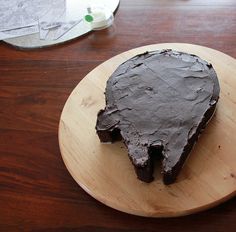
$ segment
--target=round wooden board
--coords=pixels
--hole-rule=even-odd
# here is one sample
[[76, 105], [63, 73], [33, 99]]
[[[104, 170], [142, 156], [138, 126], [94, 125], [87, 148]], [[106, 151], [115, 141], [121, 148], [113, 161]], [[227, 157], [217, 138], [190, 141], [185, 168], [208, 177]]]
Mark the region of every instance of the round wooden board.
[[[187, 44], [168, 43], [145, 46], [128, 51], [114, 57], [98, 66], [85, 77], [76, 87], [68, 99], [62, 113], [59, 128], [59, 143], [63, 159], [67, 168], [77, 183], [89, 194], [106, 205], [121, 211], [132, 214], [151, 217], [172, 217], [190, 214], [212, 207], [234, 196], [236, 192], [236, 135], [236, 59], [213, 49], [195, 45]], [[213, 64], [219, 78], [221, 89], [220, 99], [216, 113], [197, 143], [180, 174], [176, 183], [168, 186], [163, 185], [159, 167], [155, 169], [155, 180], [149, 184], [141, 182], [137, 179], [132, 165], [128, 157], [126, 149], [122, 142], [111, 144], [101, 144], [96, 134], [95, 125], [98, 111], [105, 107], [104, 92], [106, 81], [119, 64], [141, 52], [169, 48], [195, 54]]]

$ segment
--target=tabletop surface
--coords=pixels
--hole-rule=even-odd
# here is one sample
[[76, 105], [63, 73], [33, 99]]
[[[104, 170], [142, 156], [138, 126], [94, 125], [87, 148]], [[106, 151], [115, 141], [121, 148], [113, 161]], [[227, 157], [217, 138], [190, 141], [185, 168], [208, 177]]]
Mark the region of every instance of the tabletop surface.
[[66, 100], [71, 92], [84, 76], [95, 67], [113, 56], [130, 49], [149, 44], [171, 42], [200, 44], [221, 51], [236, 58], [236, 0], [194, 0], [184, 1], [176, 0], [172, 1], [158, 0], [121, 0], [120, 5], [115, 17], [115, 25], [110, 29], [89, 34], [66, 44], [39, 50], [28, 50], [20, 51], [0, 41], [0, 231], [51, 231], [112, 232], [176, 231], [199, 231], [226, 231], [236, 231], [236, 199], [234, 198], [215, 208], [198, 214], [178, 218], [160, 219], [138, 217], [119, 212], [106, 206], [95, 200], [77, 185], [68, 172], [62, 160], [58, 143], [58, 125], [61, 113]]

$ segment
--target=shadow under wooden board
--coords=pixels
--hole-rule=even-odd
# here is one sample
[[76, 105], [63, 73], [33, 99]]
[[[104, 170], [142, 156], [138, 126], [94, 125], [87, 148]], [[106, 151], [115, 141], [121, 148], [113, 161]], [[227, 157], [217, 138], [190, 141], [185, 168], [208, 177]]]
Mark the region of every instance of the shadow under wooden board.
[[[236, 119], [236, 60], [228, 55], [212, 49], [196, 45], [186, 44], [169, 43], [145, 46], [128, 51], [114, 57], [103, 63], [90, 72], [77, 86], [71, 94], [66, 103], [61, 116], [59, 128], [59, 142], [62, 156], [68, 170], [77, 183], [89, 194], [106, 205], [124, 212], [137, 215], [151, 217], [174, 217], [198, 212], [217, 205], [234, 196], [236, 192]], [[195, 54], [213, 64], [219, 78], [221, 89], [220, 98], [216, 113], [198, 141], [178, 178], [176, 183], [166, 186], [162, 183], [160, 168], [155, 169], [155, 180], [151, 183], [144, 183], [138, 180], [133, 167], [128, 157], [126, 148], [121, 141], [113, 144], [101, 144], [96, 134], [95, 127], [97, 112], [105, 106], [104, 91], [107, 79], [121, 63], [138, 54], [147, 51], [158, 50], [167, 48]]]

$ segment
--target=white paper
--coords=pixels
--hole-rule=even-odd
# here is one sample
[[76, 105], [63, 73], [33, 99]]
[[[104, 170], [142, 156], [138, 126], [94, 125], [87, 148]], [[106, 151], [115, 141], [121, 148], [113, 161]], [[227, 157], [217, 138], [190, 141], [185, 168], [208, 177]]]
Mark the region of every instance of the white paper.
[[57, 27], [51, 27], [48, 25], [56, 25], [60, 26], [65, 17], [66, 6], [66, 2], [63, 0], [54, 0], [53, 2], [53, 6], [44, 16], [39, 19], [39, 25], [40, 39], [46, 39], [50, 31], [54, 31], [53, 29]]
[[39, 20], [40, 39], [43, 40], [57, 40], [69, 31], [75, 26], [82, 21], [82, 19], [83, 13], [82, 15], [80, 14], [81, 10], [86, 8], [82, 5], [76, 5], [72, 8], [73, 9], [64, 7], [64, 11], [62, 12], [63, 7], [58, 7], [58, 2], [57, 5], [53, 8]]
[[57, 2], [65, 1], [63, 0], [0, 0], [0, 31], [10, 30], [13, 29], [31, 26], [36, 25], [38, 24], [38, 20], [57, 4]]
[[72, 21], [62, 23], [60, 27], [58, 27], [56, 33], [54, 35], [53, 40], [57, 40], [58, 39], [68, 32], [69, 31], [75, 26], [79, 23], [82, 22], [83, 19], [79, 19], [81, 20], [73, 20], [75, 21], [71, 20]]
[[33, 25], [35, 26], [32, 26], [21, 28], [11, 30], [7, 31], [4, 31], [0, 32], [0, 40], [4, 40], [5, 39], [17, 37], [26, 35], [38, 33], [39, 32], [39, 28], [38, 25]]
[[27, 35], [39, 32], [39, 38], [42, 40], [57, 40], [69, 31], [83, 20], [83, 16], [87, 13], [86, 7], [88, 6], [83, 2], [79, 2], [79, 4], [73, 4], [73, 7], [71, 1], [61, 0], [0, 0], [0, 40]]

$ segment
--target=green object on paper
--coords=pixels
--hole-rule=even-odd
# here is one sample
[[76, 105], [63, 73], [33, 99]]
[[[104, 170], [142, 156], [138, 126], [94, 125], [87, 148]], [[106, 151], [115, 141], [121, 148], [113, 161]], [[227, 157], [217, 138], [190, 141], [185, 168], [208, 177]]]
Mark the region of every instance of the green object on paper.
[[92, 16], [91, 15], [87, 15], [86, 14], [85, 19], [87, 22], [92, 22], [94, 20]]

